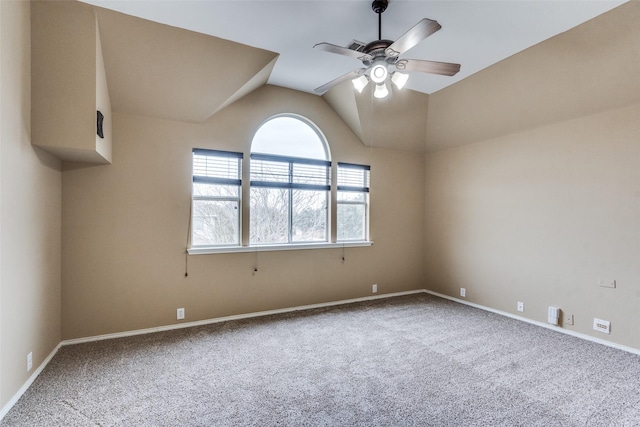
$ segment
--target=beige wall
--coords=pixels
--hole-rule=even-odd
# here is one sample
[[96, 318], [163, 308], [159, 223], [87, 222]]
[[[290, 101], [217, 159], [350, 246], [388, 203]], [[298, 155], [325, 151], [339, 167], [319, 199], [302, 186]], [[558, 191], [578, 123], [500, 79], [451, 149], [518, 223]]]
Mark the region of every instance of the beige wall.
[[[547, 306], [556, 306], [575, 317], [575, 325], [562, 327], [640, 349], [640, 338], [637, 327], [640, 322], [640, 159], [640, 103], [630, 106], [427, 155], [426, 170], [426, 256], [428, 289], [458, 297], [460, 286], [467, 289], [467, 300], [508, 312], [516, 313], [516, 301], [525, 302], [525, 317], [546, 322]], [[611, 322], [611, 336], [591, 330], [594, 316]], [[617, 280], [617, 289], [598, 287], [599, 278]]]
[[[640, 100], [640, 60], [637, 48], [640, 42], [640, 2], [629, 2], [603, 15], [507, 59], [431, 96], [429, 101], [426, 164], [426, 287], [458, 298], [460, 286], [466, 288], [469, 301], [546, 323], [548, 306], [556, 306], [575, 317], [575, 325], [561, 325], [570, 330], [640, 349], [640, 336], [637, 332], [640, 316]], [[610, 336], [592, 330], [594, 316], [612, 322]], [[618, 281], [616, 290], [598, 287], [599, 279]], [[525, 303], [525, 313], [516, 313], [517, 300]]]
[[[63, 339], [70, 339], [158, 326], [176, 323], [176, 308], [185, 307], [187, 321], [346, 299], [371, 295], [371, 284], [378, 283], [379, 294], [423, 288], [424, 158], [407, 153], [366, 148], [322, 98], [273, 86], [266, 86], [228, 107], [202, 125], [114, 113], [113, 165], [88, 167], [69, 165], [63, 173]], [[286, 112], [301, 114], [319, 126], [329, 141], [333, 161], [372, 164], [371, 238], [376, 242], [372, 247], [346, 249], [346, 262], [342, 264], [342, 249], [332, 249], [262, 252], [257, 255], [259, 272], [252, 275], [256, 253], [197, 255], [188, 257], [189, 276], [185, 279], [185, 248], [188, 230], [191, 176], [191, 149], [195, 147], [243, 151], [248, 159], [251, 137], [261, 123], [272, 115]]]
[[[35, 1], [31, 2], [31, 84], [34, 95], [32, 99], [32, 143], [64, 161], [79, 161], [103, 164], [111, 163], [111, 109], [96, 14], [93, 7], [76, 1]], [[106, 138], [99, 138], [96, 134], [96, 108], [105, 115], [104, 129]]]
[[630, 1], [596, 18], [523, 51], [434, 94], [429, 97], [427, 137], [427, 151], [434, 151], [498, 137], [542, 126], [548, 123], [568, 120], [640, 102], [640, 79], [635, 77], [640, 71], [640, 55], [637, 50], [640, 45], [640, 1]]
[[[61, 340], [60, 312], [61, 262], [60, 252], [61, 238], [61, 177], [59, 161], [30, 145], [30, 95], [30, 15], [28, 2], [0, 1], [1, 74], [0, 155], [0, 322], [0, 384], [0, 407], [4, 407]], [[26, 362], [28, 352], [33, 352], [33, 370], [27, 373]]]

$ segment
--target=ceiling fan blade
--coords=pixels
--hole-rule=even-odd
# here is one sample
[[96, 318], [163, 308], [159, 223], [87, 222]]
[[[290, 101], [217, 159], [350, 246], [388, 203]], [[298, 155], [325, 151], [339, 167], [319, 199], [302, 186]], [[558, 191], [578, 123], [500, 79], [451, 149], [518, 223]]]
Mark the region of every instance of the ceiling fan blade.
[[350, 57], [361, 60], [369, 60], [373, 59], [371, 55], [361, 52], [325, 42], [314, 45], [313, 47], [327, 52], [334, 53]]
[[408, 59], [404, 59], [397, 62], [395, 65], [398, 70], [414, 71], [441, 75], [452, 76], [459, 72], [461, 65], [459, 64], [422, 60]]
[[322, 94], [324, 93], [333, 87], [345, 81], [354, 79], [362, 75], [365, 71], [364, 67], [363, 69], [359, 69], [352, 71], [337, 78], [315, 89], [315, 93]]
[[440, 24], [434, 20], [424, 18], [393, 43], [385, 50], [385, 54], [390, 57], [396, 57], [410, 49], [429, 36], [437, 31], [441, 28]]

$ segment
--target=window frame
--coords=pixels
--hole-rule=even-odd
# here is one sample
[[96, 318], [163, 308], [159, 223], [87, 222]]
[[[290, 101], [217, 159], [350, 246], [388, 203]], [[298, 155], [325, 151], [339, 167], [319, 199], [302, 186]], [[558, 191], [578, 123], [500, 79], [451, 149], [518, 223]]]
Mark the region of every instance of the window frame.
[[[250, 156], [250, 173], [249, 192], [255, 188], [265, 188], [286, 190], [288, 199], [287, 210], [287, 228], [286, 232], [287, 242], [254, 242], [252, 238], [254, 229], [250, 229], [249, 246], [288, 245], [323, 243], [328, 243], [330, 238], [330, 227], [331, 161], [270, 154], [256, 153], [252, 152]], [[320, 240], [310, 240], [294, 241], [294, 194], [295, 190], [310, 191], [321, 191], [325, 193], [324, 208], [325, 212], [324, 219], [324, 238]], [[269, 162], [286, 164], [287, 175], [285, 180], [258, 180], [253, 178], [264, 175], [254, 170], [255, 162]], [[296, 174], [296, 165], [318, 166], [324, 168], [323, 184], [317, 183], [310, 184], [296, 181], [302, 175]], [[315, 175], [314, 179], [320, 179], [320, 175]]]
[[[190, 248], [225, 248], [240, 247], [242, 244], [242, 210], [243, 212], [242, 197], [243, 186], [242, 183], [242, 166], [244, 154], [240, 152], [227, 151], [210, 149], [192, 148], [192, 164], [191, 207], [189, 241]], [[237, 233], [236, 238], [236, 242], [227, 244], [223, 243], [218, 244], [206, 245], [193, 244], [195, 228], [194, 229], [195, 208], [194, 206], [197, 201], [237, 202], [236, 225]], [[196, 162], [196, 156], [204, 156], [216, 159], [237, 159], [237, 178], [226, 178], [215, 176], [203, 175], [197, 174], [195, 162]], [[195, 188], [194, 184], [205, 184], [231, 186], [237, 187], [237, 197], [229, 196], [199, 195], [195, 195]]]
[[[189, 228], [189, 240], [187, 250], [188, 255], [230, 253], [251, 253], [288, 250], [323, 249], [330, 249], [350, 247], [370, 247], [374, 243], [370, 238], [370, 209], [369, 186], [365, 194], [365, 217], [364, 221], [365, 235], [363, 240], [339, 240], [338, 235], [339, 220], [338, 211], [339, 204], [352, 204], [353, 202], [339, 202], [338, 194], [343, 191], [357, 191], [356, 188], [346, 188], [338, 183], [338, 172], [341, 168], [350, 166], [354, 167], [365, 168], [370, 172], [370, 166], [341, 162], [333, 163], [331, 159], [330, 148], [327, 140], [321, 130], [312, 121], [302, 116], [286, 113], [273, 116], [266, 120], [262, 124], [254, 134], [266, 123], [279, 117], [288, 117], [297, 119], [311, 128], [317, 135], [323, 147], [324, 153], [324, 159], [315, 158], [309, 159], [300, 157], [252, 152], [250, 148], [243, 153], [239, 152], [211, 149], [192, 148], [192, 153], [210, 153], [238, 158], [238, 179], [231, 181], [238, 186], [238, 198], [231, 198], [237, 202], [238, 209], [237, 214], [238, 228], [237, 244], [209, 245], [193, 245], [194, 195], [194, 170], [192, 170], [191, 209]], [[251, 202], [245, 205], [244, 200], [251, 197], [252, 179], [251, 172], [252, 158], [260, 158], [264, 156], [291, 160], [295, 162], [302, 162], [319, 163], [326, 166], [327, 172], [326, 185], [320, 185], [321, 189], [326, 192], [325, 210], [326, 214], [324, 241], [292, 241], [290, 235], [292, 226], [288, 226], [289, 239], [287, 243], [264, 243], [255, 244], [251, 243]], [[297, 186], [294, 182], [288, 182], [287, 186], [291, 185], [290, 192]], [[194, 200], [207, 199], [207, 196], [196, 196]], [[355, 203], [362, 205], [360, 201]]]
[[[342, 162], [338, 162], [337, 166], [336, 205], [336, 243], [347, 242], [352, 242], [369, 241], [370, 204], [370, 178], [371, 167], [368, 165]], [[339, 205], [363, 206], [363, 234], [362, 238], [352, 239], [340, 239], [340, 232], [341, 220], [339, 214]], [[362, 172], [362, 178], [361, 185], [351, 185], [360, 183], [351, 181], [350, 177], [346, 177], [346, 183], [341, 184], [341, 170], [353, 170]], [[363, 201], [341, 200], [340, 194], [341, 192], [355, 193], [359, 193], [363, 194]]]

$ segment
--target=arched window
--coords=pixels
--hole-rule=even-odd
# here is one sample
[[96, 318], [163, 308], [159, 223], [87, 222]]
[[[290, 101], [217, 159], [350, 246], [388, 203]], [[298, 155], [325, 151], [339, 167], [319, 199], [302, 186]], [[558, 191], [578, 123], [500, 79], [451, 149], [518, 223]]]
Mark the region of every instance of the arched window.
[[257, 131], [252, 141], [250, 167], [250, 245], [285, 244], [328, 241], [328, 206], [330, 190], [330, 175], [331, 165], [328, 144], [319, 129], [311, 122], [303, 117], [291, 115], [279, 115], [268, 120]]
[[[331, 190], [331, 157], [328, 144], [322, 132], [307, 118], [290, 114], [281, 114], [273, 117], [263, 123], [253, 137], [250, 151], [249, 180], [243, 180], [243, 159], [247, 153], [193, 148], [193, 170], [191, 232], [189, 253], [211, 253], [244, 251], [256, 246], [262, 246], [269, 250], [309, 247], [305, 242], [323, 247], [335, 244], [360, 246], [369, 243], [369, 197], [370, 165], [338, 162], [335, 169], [337, 187]], [[329, 228], [330, 208], [330, 196], [333, 190], [336, 222], [331, 233]], [[242, 227], [243, 212], [249, 207], [249, 230]], [[248, 206], [243, 197], [247, 190], [250, 196]], [[330, 242], [329, 236], [335, 233], [336, 241]]]
[[280, 115], [272, 118], [263, 123], [254, 136], [251, 147], [251, 153], [269, 154], [282, 156], [324, 160], [330, 160], [328, 145], [325, 138], [320, 131], [313, 123], [302, 117], [290, 115]]

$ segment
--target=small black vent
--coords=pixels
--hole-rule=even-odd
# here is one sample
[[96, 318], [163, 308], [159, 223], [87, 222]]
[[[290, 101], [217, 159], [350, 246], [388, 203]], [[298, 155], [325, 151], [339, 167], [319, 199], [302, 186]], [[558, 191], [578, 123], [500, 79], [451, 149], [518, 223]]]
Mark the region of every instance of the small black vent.
[[352, 40], [352, 41], [347, 47], [348, 49], [360, 52], [364, 52], [364, 48], [366, 47], [366, 44], [362, 42], [356, 40]]
[[104, 116], [98, 109], [97, 114], [97, 134], [100, 138], [104, 138], [103, 128], [103, 124]]

